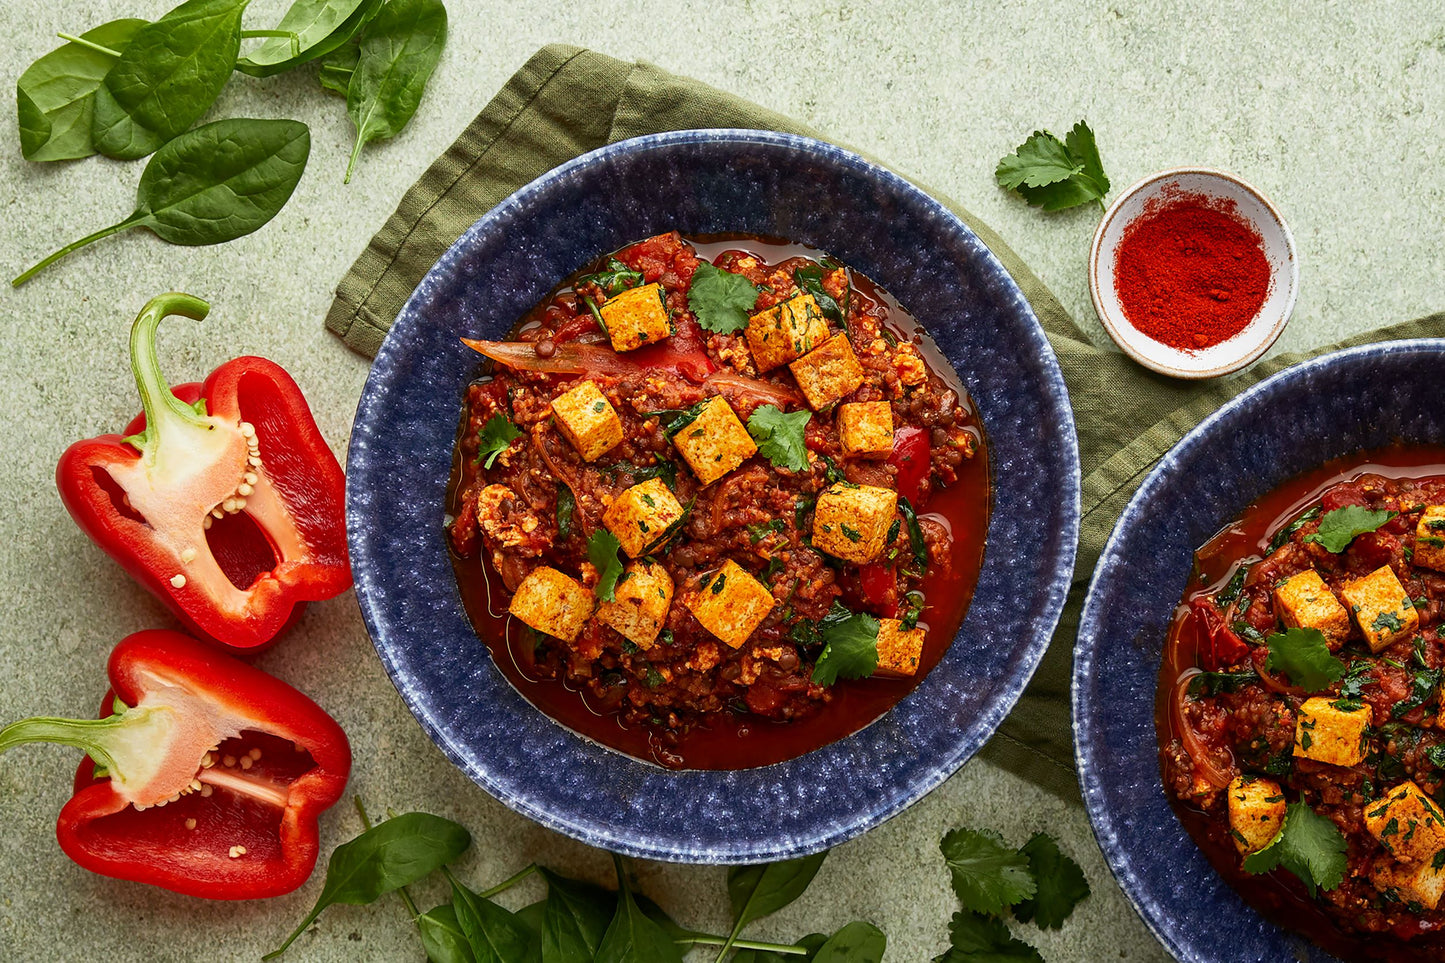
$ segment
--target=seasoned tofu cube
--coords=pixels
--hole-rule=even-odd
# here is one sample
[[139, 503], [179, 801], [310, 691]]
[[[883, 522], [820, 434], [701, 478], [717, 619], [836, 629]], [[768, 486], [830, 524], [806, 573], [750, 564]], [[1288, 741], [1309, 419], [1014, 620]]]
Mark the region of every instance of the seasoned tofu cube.
[[819, 495], [814, 510], [812, 537], [814, 547], [834, 557], [859, 564], [870, 562], [882, 554], [886, 546], [888, 531], [896, 517], [897, 493], [886, 488], [837, 482]]
[[1235, 845], [1242, 855], [1260, 850], [1272, 840], [1281, 827], [1287, 808], [1287, 804], [1279, 783], [1269, 779], [1240, 775], [1232, 779], [1227, 792], [1228, 816]]
[[595, 616], [644, 651], [653, 646], [667, 618], [674, 592], [674, 585], [671, 577], [662, 565], [635, 560], [627, 565], [615, 588], [615, 601], [600, 601]]
[[864, 372], [856, 357], [846, 334], [840, 333], [791, 363], [789, 367], [809, 404], [815, 410], [820, 410], [848, 395], [858, 388], [864, 382]]
[[811, 294], [804, 293], [750, 317], [745, 332], [757, 371], [764, 373], [796, 359], [824, 342], [828, 337], [828, 327], [821, 309]]
[[1391, 568], [1387, 565], [1344, 585], [1340, 593], [1373, 652], [1379, 652], [1396, 641], [1413, 637], [1419, 626], [1419, 616], [1412, 601]]
[[610, 505], [603, 515], [603, 524], [619, 541], [624, 551], [632, 558], [640, 557], [661, 543], [669, 528], [683, 517], [683, 508], [671, 491], [660, 479], [654, 478], [630, 487]]
[[666, 307], [661, 283], [653, 283], [624, 291], [610, 298], [601, 305], [600, 314], [614, 350], [620, 352], [632, 350], [642, 346], [659, 342], [672, 334], [672, 328]]
[[1315, 570], [1311, 569], [1289, 577], [1274, 588], [1274, 598], [1277, 611], [1285, 625], [1292, 628], [1314, 628], [1323, 634], [1331, 651], [1336, 651], [1348, 636], [1350, 629], [1349, 614]]
[[1417, 528], [1413, 559], [1414, 564], [1445, 572], [1445, 506], [1426, 506]]
[[592, 591], [558, 570], [543, 566], [530, 572], [517, 588], [509, 607], [510, 613], [538, 632], [569, 642], [574, 641], [594, 611], [594, 597]]
[[852, 403], [841, 405], [838, 410], [837, 421], [842, 446], [845, 454], [859, 456], [886, 456], [891, 453], [894, 439], [894, 430], [891, 404], [885, 401]]
[[716, 574], [704, 578], [695, 594], [690, 596], [687, 603], [689, 609], [704, 628], [733, 649], [740, 648], [773, 608], [775, 601], [767, 587], [731, 560], [727, 560]]
[[1332, 704], [1334, 697], [1314, 697], [1306, 700], [1298, 709], [1294, 751], [1295, 756], [1343, 767], [1355, 766], [1363, 759], [1365, 744], [1365, 733], [1372, 720], [1372, 709], [1368, 703], [1357, 709], [1342, 709]]
[[1445, 861], [1438, 868], [1434, 859], [1413, 863], [1401, 863], [1385, 857], [1378, 857], [1371, 868], [1370, 880], [1379, 891], [1391, 893], [1404, 903], [1417, 903], [1429, 910], [1435, 910], [1445, 892]]
[[715, 396], [705, 402], [695, 420], [681, 428], [673, 437], [674, 444], [702, 483], [708, 485], [737, 467], [757, 452], [757, 446], [727, 401], [722, 396]]
[[879, 620], [880, 625], [877, 642], [878, 661], [874, 676], [900, 678], [915, 676], [919, 666], [926, 634], [926, 629], [919, 627], [904, 630], [901, 620], [884, 618]]
[[1407, 780], [1389, 791], [1383, 799], [1369, 803], [1364, 809], [1364, 821], [1367, 829], [1396, 859], [1407, 862], [1430, 861], [1445, 848], [1445, 812], [1411, 780]]
[[619, 416], [597, 385], [591, 381], [582, 381], [552, 401], [551, 406], [559, 430], [578, 451], [585, 461], [593, 461], [622, 441], [623, 431]]

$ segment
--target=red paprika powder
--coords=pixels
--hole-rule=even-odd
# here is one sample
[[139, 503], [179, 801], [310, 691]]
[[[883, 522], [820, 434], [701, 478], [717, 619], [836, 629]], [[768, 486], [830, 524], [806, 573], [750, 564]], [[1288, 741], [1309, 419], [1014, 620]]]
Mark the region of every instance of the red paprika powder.
[[1177, 192], [1154, 202], [1126, 229], [1115, 254], [1115, 288], [1125, 317], [1138, 330], [1154, 340], [1183, 351], [1194, 351], [1214, 346], [1238, 334], [1255, 317], [1268, 296], [1271, 276], [1261, 236], [1237, 211], [1233, 201]]

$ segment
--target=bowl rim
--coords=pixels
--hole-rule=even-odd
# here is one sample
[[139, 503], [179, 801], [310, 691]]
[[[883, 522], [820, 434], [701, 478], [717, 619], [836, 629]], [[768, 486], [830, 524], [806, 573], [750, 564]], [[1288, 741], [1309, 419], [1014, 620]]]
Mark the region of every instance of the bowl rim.
[[[1072, 576], [1080, 517], [1081, 481], [1077, 436], [1063, 375], [1038, 318], [1017, 282], [975, 232], [957, 215], [917, 185], [851, 151], [815, 139], [787, 133], [741, 128], [702, 128], [645, 135], [605, 145], [547, 171], [483, 214], [445, 251], [410, 295], [380, 348], [359, 400], [354, 426], [365, 425], [381, 402], [380, 374], [402, 341], [392, 333], [406, 330], [425, 305], [431, 284], [454, 273], [476, 236], [511, 216], [519, 206], [584, 168], [620, 155], [711, 142], [761, 145], [806, 155], [843, 165], [886, 186], [891, 192], [911, 196], [928, 216], [939, 218], [964, 238], [1027, 321], [1027, 337], [1036, 339], [1042, 350], [1037, 360], [1046, 376], [1040, 390], [1046, 406], [1057, 408], [1059, 455], [1065, 469], [1058, 504], [1062, 522], [1058, 555], [1047, 579], [1038, 584], [1039, 614], [1031, 620], [1037, 631], [1019, 651], [1019, 668], [978, 716], [981, 724], [953, 744], [951, 754], [932, 758], [902, 790], [872, 802], [867, 810], [845, 820], [818, 820], [809, 834], [708, 844], [638, 837], [597, 814], [558, 813], [512, 790], [476, 759], [466, 757], [445, 733], [445, 720], [432, 720], [399, 680], [398, 667], [383, 640], [388, 637], [366, 573], [356, 575], [356, 594], [365, 625], [389, 677], [418, 723], [451, 763], [500, 802], [537, 823], [585, 843], [629, 855], [666, 861], [700, 863], [757, 863], [816, 852], [855, 837], [908, 808], [951, 776], [992, 737], [1035, 673], [1057, 626]], [[348, 453], [348, 473], [365, 460], [366, 432], [354, 429]], [[354, 563], [371, 555], [359, 530], [348, 526]], [[687, 770], [680, 775], [697, 779], [725, 776], [734, 771]], [[532, 708], [577, 740], [593, 742]], [[828, 750], [824, 747], [774, 766], [785, 766]], [[348, 519], [353, 515], [353, 489], [348, 486]], [[859, 736], [855, 733], [831, 745], [841, 745]], [[917, 688], [903, 702], [917, 697]]]
[[[1200, 166], [1180, 166], [1159, 171], [1137, 180], [1119, 195], [1102, 216], [1091, 241], [1088, 268], [1088, 278], [1091, 300], [1098, 319], [1116, 346], [1130, 358], [1152, 371], [1183, 380], [1202, 380], [1223, 376], [1246, 368], [1273, 347], [1291, 320], [1297, 300], [1299, 284], [1299, 267], [1298, 252], [1292, 232], [1279, 210], [1265, 193], [1237, 175], [1218, 169]], [[1116, 299], [1103, 295], [1099, 273], [1100, 255], [1105, 235], [1125, 204], [1137, 194], [1161, 181], [1186, 175], [1210, 177], [1228, 182], [1260, 202], [1280, 229], [1288, 254], [1287, 299], [1279, 318], [1256, 347], [1233, 360], [1205, 369], [1183, 368], [1160, 361], [1136, 350], [1121, 334], [1106, 306], [1117, 304]]]
[[[1151, 500], [1157, 490], [1172, 479], [1182, 458], [1207, 441], [1217, 426], [1259, 397], [1314, 371], [1352, 364], [1359, 360], [1424, 352], [1438, 355], [1445, 352], [1445, 337], [1378, 341], [1337, 350], [1294, 364], [1247, 388], [1202, 420], [1161, 457], [1126, 505], [1103, 548], [1090, 581], [1074, 647], [1074, 666], [1071, 683], [1071, 718], [1074, 734], [1075, 766], [1090, 827], [1111, 874], [1138, 916], [1162, 946], [1181, 963], [1218, 963], [1219, 957], [1202, 957], [1176, 939], [1173, 930], [1148, 907], [1151, 894], [1134, 871], [1131, 850], [1119, 842], [1126, 835], [1103, 799], [1104, 789], [1097, 772], [1095, 744], [1103, 738], [1103, 728], [1083, 705], [1086, 679], [1093, 675], [1100, 642], [1089, 631], [1103, 605], [1100, 586], [1112, 576], [1106, 563], [1116, 555], [1124, 533], [1144, 512], [1144, 503]], [[1154, 779], [1154, 788], [1162, 789], [1162, 780]]]

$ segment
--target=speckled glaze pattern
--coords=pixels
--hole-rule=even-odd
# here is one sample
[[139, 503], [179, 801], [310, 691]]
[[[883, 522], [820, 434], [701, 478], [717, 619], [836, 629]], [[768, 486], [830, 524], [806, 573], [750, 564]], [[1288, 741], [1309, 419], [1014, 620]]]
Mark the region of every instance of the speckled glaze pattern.
[[1265, 963], [1323, 963], [1337, 958], [1265, 921], [1223, 881], [1185, 832], [1162, 792], [1154, 717], [1155, 693], [1163, 640], [1191, 570], [1193, 552], [1253, 501], [1293, 477], [1340, 455], [1398, 442], [1445, 443], [1445, 414], [1438, 375], [1445, 360], [1445, 340], [1416, 340], [1377, 344], [1335, 353], [1285, 370], [1237, 397], [1193, 430], [1158, 463], [1121, 516], [1095, 571], [1076, 644], [1073, 692], [1076, 755], [1083, 794], [1098, 843], [1122, 888], [1163, 945], [1183, 963], [1250, 960]]
[[[655, 135], [614, 144], [565, 164], [517, 192], [472, 226], [425, 277], [390, 330], [364, 389], [352, 434], [348, 462], [348, 527], [358, 599], [377, 650], [399, 692], [436, 744], [478, 784], [517, 812], [587, 843], [636, 856], [684, 862], [749, 863], [800, 855], [837, 844], [900, 812], [961, 767], [993, 733], [1036, 668], [1057, 620], [1073, 565], [1079, 510], [1078, 449], [1066, 389], [1044, 334], [1017, 285], [975, 235], [945, 208], [897, 176], [829, 144], [772, 132], [713, 130]], [[686, 233], [739, 232], [786, 237], [825, 249], [884, 285], [928, 327], [977, 401], [990, 440], [995, 492], [985, 563], [972, 609], [945, 659], [913, 693], [884, 717], [852, 736], [787, 763], [734, 772], [670, 772], [600, 747], [538, 713], [501, 675], [465, 617], [444, 543], [443, 504], [463, 390], [478, 369], [478, 358], [458, 337], [498, 338], [562, 277], [627, 242], [672, 229]]]

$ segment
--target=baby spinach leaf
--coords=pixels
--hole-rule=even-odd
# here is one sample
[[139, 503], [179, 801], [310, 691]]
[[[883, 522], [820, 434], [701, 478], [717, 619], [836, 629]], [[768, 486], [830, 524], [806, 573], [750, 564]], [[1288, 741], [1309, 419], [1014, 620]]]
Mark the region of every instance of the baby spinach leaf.
[[743, 276], [717, 268], [707, 261], [701, 261], [693, 275], [687, 294], [689, 306], [704, 329], [719, 333], [732, 333], [746, 327], [749, 313], [756, 303], [760, 291]]
[[1037, 895], [1037, 884], [1030, 868], [1028, 857], [1007, 846], [998, 834], [990, 830], [954, 829], [943, 837], [940, 847], [952, 876], [953, 889], [965, 908], [974, 912], [1001, 915], [1007, 908]]
[[812, 963], [881, 963], [887, 943], [885, 934], [874, 925], [865, 921], [854, 921], [841, 928], [821, 945], [811, 958]]
[[1346, 674], [1345, 664], [1330, 653], [1325, 637], [1319, 630], [1310, 628], [1291, 628], [1282, 633], [1271, 634], [1266, 640], [1269, 650], [1266, 667], [1271, 671], [1279, 670], [1287, 673], [1292, 683], [1311, 693], [1323, 691]]
[[846, 326], [845, 315], [845, 307], [830, 295], [823, 286], [824, 269], [821, 265], [811, 264], [795, 270], [794, 275], [795, 281], [801, 290], [812, 295], [825, 316], [841, 326]]
[[503, 414], [498, 413], [486, 422], [478, 432], [479, 446], [476, 460], [489, 470], [498, 456], [509, 447], [514, 440], [523, 437], [523, 432]]
[[1305, 537], [1304, 541], [1308, 543], [1318, 543], [1328, 552], [1336, 554], [1343, 552], [1358, 535], [1373, 532], [1399, 514], [1391, 511], [1367, 509], [1361, 506], [1350, 505], [1324, 513], [1317, 532]]
[[280, 73], [324, 56], [345, 44], [356, 35], [381, 6], [382, 0], [295, 0], [277, 25], [276, 30], [294, 35], [296, 39], [295, 47], [290, 39], [279, 37], [268, 39], [249, 54], [236, 62], [235, 69], [250, 76], [265, 77]]
[[615, 913], [603, 937], [595, 957], [595, 963], [682, 963], [681, 951], [671, 935], [658, 923], [642, 911], [632, 893], [620, 857], [614, 856], [620, 887]]
[[534, 945], [533, 934], [513, 913], [468, 889], [447, 873], [452, 889], [452, 904], [460, 929], [465, 936], [476, 963], [517, 963], [528, 958]]
[[812, 413], [806, 409], [786, 414], [774, 405], [763, 405], [756, 408], [747, 421], [747, 430], [758, 446], [759, 453], [770, 460], [773, 465], [795, 471], [804, 471], [808, 466], [806, 447], [804, 443], [805, 430]]
[[1035, 922], [1041, 929], [1059, 929], [1073, 911], [1077, 904], [1090, 895], [1090, 888], [1081, 868], [1069, 857], [1061, 852], [1055, 840], [1046, 833], [1037, 833], [1018, 851], [1028, 859], [1030, 870], [1037, 884], [1036, 895], [1017, 904], [1013, 911], [1016, 918], [1023, 922]]
[[943, 954], [934, 958], [934, 963], [1005, 963], [1016, 960], [1022, 963], [1043, 963], [1043, 959], [1037, 949], [1013, 937], [1003, 920], [976, 912], [961, 911], [954, 913], [950, 926], [950, 948]]
[[597, 887], [564, 877], [543, 868], [541, 872], [548, 884], [541, 934], [541, 963], [569, 963], [576, 960], [591, 960], [595, 957], [616, 910], [616, 895]]
[[461, 929], [454, 907], [449, 903], [443, 903], [416, 919], [422, 942], [430, 963], [476, 963], [466, 936]]
[[347, 89], [348, 112], [358, 132], [345, 175], [348, 184], [363, 145], [373, 140], [393, 137], [403, 129], [417, 110], [423, 91], [439, 59], [447, 35], [447, 13], [441, 0], [387, 0], [366, 28], [361, 41], [359, 58]]
[[1330, 891], [1340, 885], [1347, 865], [1346, 842], [1334, 821], [1318, 814], [1306, 803], [1296, 802], [1288, 805], [1283, 824], [1273, 839], [1262, 849], [1246, 857], [1242, 867], [1251, 874], [1262, 874], [1281, 866], [1302, 881], [1313, 898], [1318, 887]]
[[828, 850], [813, 855], [766, 864], [734, 867], [728, 871], [727, 890], [736, 921], [717, 959], [721, 960], [738, 937], [745, 926], [755, 920], [775, 912], [795, 901], [809, 886], [826, 858]]
[[[21, 124], [21, 152], [27, 160], [40, 162], [82, 158], [95, 153], [92, 137], [93, 98], [96, 90], [118, 58], [93, 46], [69, 42], [36, 60], [21, 75], [17, 82], [17, 101]], [[82, 34], [82, 39], [115, 52], [123, 51], [146, 20], [120, 19], [103, 24]]]
[[880, 622], [868, 613], [853, 613], [835, 601], [831, 610], [821, 622], [820, 635], [825, 644], [814, 665], [811, 678], [814, 683], [825, 686], [832, 686], [839, 677], [854, 679], [871, 676], [876, 669], [878, 659], [877, 644]]
[[117, 159], [135, 159], [152, 153], [189, 128], [211, 107], [231, 74], [239, 51], [242, 14], [248, 0], [188, 0], [156, 21], [139, 28], [94, 93], [92, 132], [95, 150]]
[[343, 98], [347, 96], [349, 85], [360, 56], [359, 43], [349, 41], [321, 59], [318, 77], [319, 82], [323, 89], [339, 94]]
[[16, 287], [62, 257], [101, 238], [135, 227], [145, 227], [169, 243], [188, 245], [221, 243], [249, 234], [265, 225], [286, 203], [303, 173], [311, 144], [306, 125], [292, 120], [227, 119], [211, 123], [182, 134], [164, 145], [149, 161], [138, 184], [136, 208], [128, 218], [72, 243], [49, 256], [11, 282]]
[[328, 863], [323, 889], [310, 913], [279, 948], [262, 959], [272, 959], [281, 955], [302, 932], [328, 907], [335, 904], [364, 905], [424, 877], [457, 857], [469, 847], [471, 838], [467, 830], [455, 822], [423, 812], [411, 812], [399, 815], [367, 830], [334, 850]]

